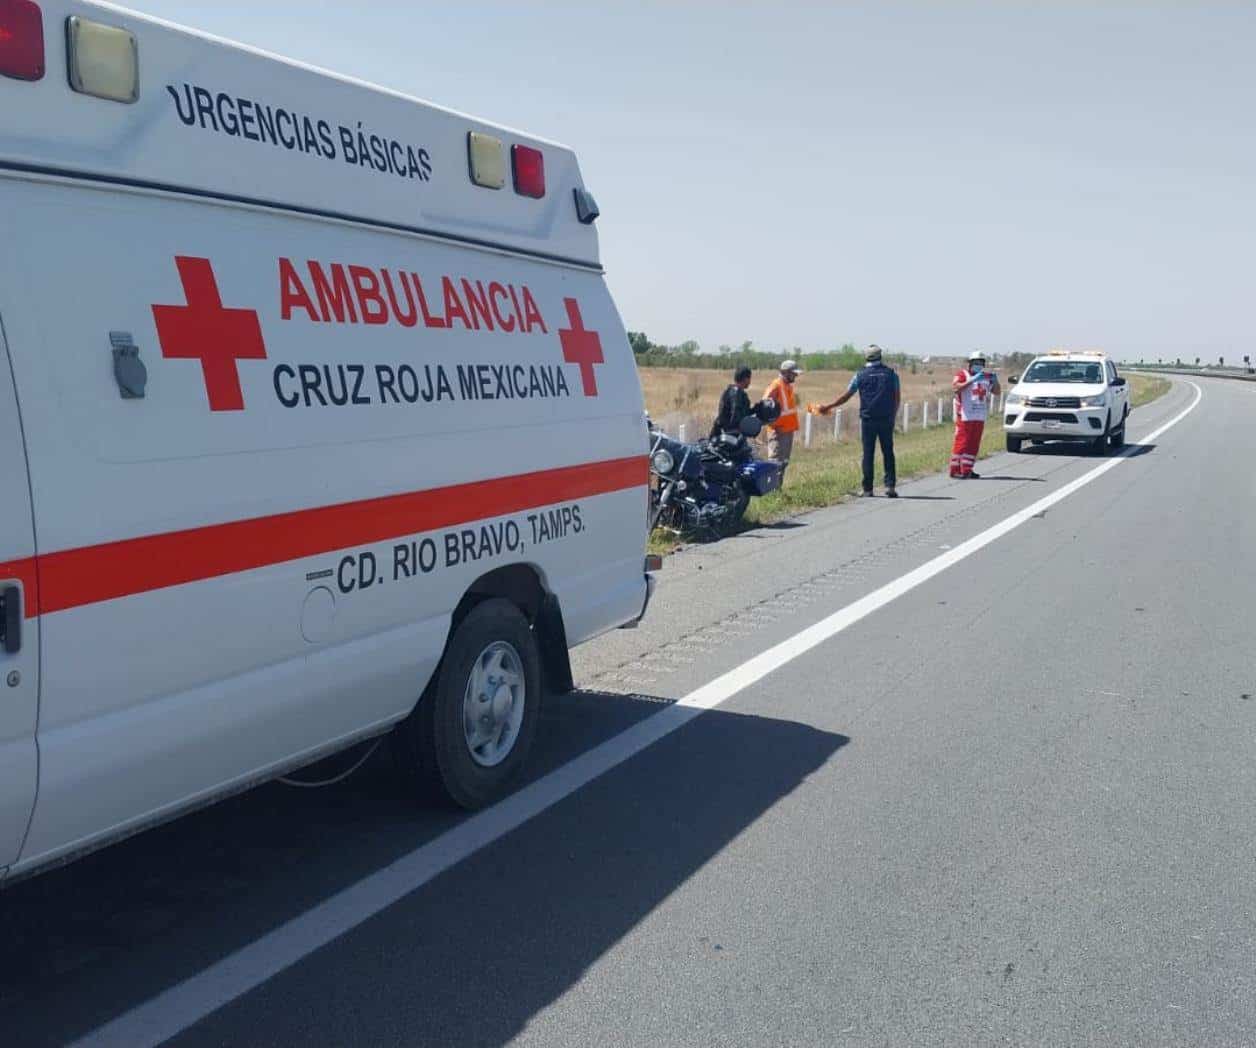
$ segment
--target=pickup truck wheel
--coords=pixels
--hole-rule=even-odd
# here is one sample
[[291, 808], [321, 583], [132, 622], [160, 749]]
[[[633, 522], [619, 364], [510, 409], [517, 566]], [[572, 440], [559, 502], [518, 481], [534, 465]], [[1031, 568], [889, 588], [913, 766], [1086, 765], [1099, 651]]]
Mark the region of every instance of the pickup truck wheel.
[[1125, 423], [1123, 420], [1121, 425], [1109, 435], [1109, 447], [1114, 450], [1119, 449], [1125, 445]]
[[419, 789], [470, 810], [481, 808], [502, 796], [523, 765], [531, 747], [538, 721], [540, 693], [540, 661], [536, 638], [525, 616], [511, 603], [502, 599], [490, 599], [474, 607], [453, 633], [434, 680], [410, 717], [394, 733], [394, 754], [403, 777]]
[[1007, 435], [1006, 438], [1006, 450], [1011, 453], [1020, 453], [1022, 445], [1022, 438]]

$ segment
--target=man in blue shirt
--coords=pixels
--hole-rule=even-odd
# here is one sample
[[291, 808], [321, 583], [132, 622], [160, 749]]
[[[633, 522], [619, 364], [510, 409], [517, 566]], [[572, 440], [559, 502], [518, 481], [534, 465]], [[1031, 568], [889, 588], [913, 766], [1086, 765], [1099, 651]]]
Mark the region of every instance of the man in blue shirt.
[[876, 443], [880, 442], [884, 463], [886, 494], [887, 498], [896, 498], [896, 465], [893, 445], [895, 421], [900, 403], [900, 384], [898, 374], [882, 362], [882, 349], [874, 344], [867, 350], [865, 366], [853, 376], [846, 392], [832, 403], [821, 405], [821, 414], [827, 414], [847, 401], [858, 391], [860, 398], [860, 410], [862, 449], [862, 497], [873, 496], [873, 468]]

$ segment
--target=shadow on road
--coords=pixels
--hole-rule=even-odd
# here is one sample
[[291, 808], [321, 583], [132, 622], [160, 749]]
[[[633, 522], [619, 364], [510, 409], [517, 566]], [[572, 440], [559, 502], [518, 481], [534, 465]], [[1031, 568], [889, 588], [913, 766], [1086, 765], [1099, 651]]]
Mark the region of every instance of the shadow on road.
[[[662, 901], [842, 747], [847, 737], [780, 720], [715, 711], [693, 721], [348, 935], [353, 963], [337, 962], [338, 942], [190, 1032], [191, 1041], [293, 1043], [313, 1037], [321, 1043], [393, 1043], [422, 1044], [501, 1044], [510, 1039]], [[190, 976], [463, 820], [461, 813], [419, 807], [401, 793], [385, 761], [372, 761], [356, 778], [321, 791], [293, 790], [271, 784], [0, 893], [0, 1022], [7, 1044], [63, 1044]], [[597, 692], [551, 698], [544, 711], [533, 777], [543, 774], [658, 710], [665, 700]], [[264, 1005], [271, 988], [293, 1007]]]
[[[1154, 451], [1158, 445], [1152, 444], [1126, 444], [1117, 452], [1111, 455], [1101, 454], [1092, 454], [1080, 449], [1079, 445], [1065, 442], [1024, 446], [1019, 454], [1035, 456], [1062, 457], [1100, 461], [1108, 457], [1136, 457]], [[990, 477], [985, 479], [1041, 480], [1044, 478], [998, 477]]]

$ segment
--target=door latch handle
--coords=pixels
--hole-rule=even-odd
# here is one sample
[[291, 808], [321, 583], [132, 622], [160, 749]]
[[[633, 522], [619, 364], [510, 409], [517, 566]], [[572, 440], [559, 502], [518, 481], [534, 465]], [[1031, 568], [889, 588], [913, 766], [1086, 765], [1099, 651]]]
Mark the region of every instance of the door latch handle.
[[22, 618], [21, 592], [17, 586], [9, 585], [0, 590], [0, 641], [6, 654], [14, 654], [20, 651], [21, 646]]

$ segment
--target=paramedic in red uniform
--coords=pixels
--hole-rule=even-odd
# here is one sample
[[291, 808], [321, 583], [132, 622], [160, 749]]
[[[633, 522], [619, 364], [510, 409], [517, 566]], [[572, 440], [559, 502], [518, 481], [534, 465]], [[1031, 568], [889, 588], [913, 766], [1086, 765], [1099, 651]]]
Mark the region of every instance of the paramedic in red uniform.
[[997, 376], [992, 372], [986, 372], [984, 354], [975, 350], [968, 358], [968, 368], [957, 373], [952, 382], [954, 394], [955, 436], [950, 464], [950, 477], [975, 480], [979, 475], [972, 469], [978, 456], [990, 400], [1001, 392]]

